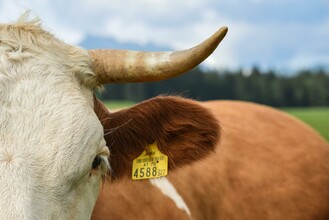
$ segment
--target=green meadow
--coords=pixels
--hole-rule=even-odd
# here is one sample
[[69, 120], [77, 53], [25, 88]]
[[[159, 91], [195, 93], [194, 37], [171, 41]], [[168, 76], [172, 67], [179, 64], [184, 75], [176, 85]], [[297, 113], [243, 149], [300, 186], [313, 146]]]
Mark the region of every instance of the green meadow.
[[105, 101], [103, 102], [107, 108], [111, 111], [112, 110], [117, 110], [121, 109], [126, 108], [135, 104], [133, 101], [117, 100], [112, 100], [114, 101], [110, 100], [112, 101]]
[[[329, 141], [329, 107], [311, 107], [307, 108], [282, 108], [281, 110], [285, 111], [294, 116], [300, 119], [314, 128], [327, 140]], [[106, 101], [105, 104], [110, 110], [116, 110], [128, 107], [134, 104], [134, 102], [130, 101]]]

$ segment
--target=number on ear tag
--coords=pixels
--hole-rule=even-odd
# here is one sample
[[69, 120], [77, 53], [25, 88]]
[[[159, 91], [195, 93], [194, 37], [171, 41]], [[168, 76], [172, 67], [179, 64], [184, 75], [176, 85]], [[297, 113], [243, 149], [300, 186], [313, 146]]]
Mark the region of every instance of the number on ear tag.
[[168, 158], [166, 154], [161, 153], [156, 144], [157, 143], [153, 143], [153, 144], [146, 146], [146, 147], [142, 154], [136, 158], [133, 162], [132, 171], [132, 179], [134, 180], [138, 180], [156, 178], [163, 177], [167, 175], [168, 173]]

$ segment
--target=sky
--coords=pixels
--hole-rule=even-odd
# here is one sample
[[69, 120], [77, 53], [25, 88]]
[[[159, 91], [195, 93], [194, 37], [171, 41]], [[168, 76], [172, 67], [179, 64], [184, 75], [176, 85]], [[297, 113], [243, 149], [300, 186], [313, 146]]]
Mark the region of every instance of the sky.
[[25, 10], [31, 10], [33, 15], [40, 17], [46, 30], [51, 31], [54, 35], [68, 43], [78, 45], [88, 35], [97, 35], [103, 37], [111, 37], [121, 42], [132, 42], [142, 44], [152, 43], [177, 50], [190, 48], [201, 42], [222, 26], [227, 26], [229, 31], [226, 37], [214, 54], [209, 57], [204, 63], [211, 68], [230, 69], [249, 69], [256, 65], [262, 69], [291, 70], [297, 70], [329, 65], [329, 0], [323, 0], [23, 0], [0, 0], [0, 23], [15, 21]]

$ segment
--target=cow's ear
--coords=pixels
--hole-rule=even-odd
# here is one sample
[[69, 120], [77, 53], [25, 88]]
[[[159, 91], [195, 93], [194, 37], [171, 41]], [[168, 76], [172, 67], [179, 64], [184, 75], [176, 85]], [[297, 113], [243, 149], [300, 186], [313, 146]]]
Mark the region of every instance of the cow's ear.
[[110, 151], [110, 163], [112, 171], [112, 179], [117, 179], [127, 175], [131, 177], [132, 169], [132, 161], [138, 157], [144, 150], [146, 146], [156, 142], [160, 151], [168, 156], [168, 164], [169, 170], [188, 164], [201, 159], [213, 151], [219, 139], [219, 135], [220, 131], [218, 122], [209, 111], [194, 101], [178, 97], [160, 96], [155, 98], [145, 101], [130, 108], [111, 113], [98, 101], [95, 98], [95, 111], [99, 118], [104, 128], [104, 136]]

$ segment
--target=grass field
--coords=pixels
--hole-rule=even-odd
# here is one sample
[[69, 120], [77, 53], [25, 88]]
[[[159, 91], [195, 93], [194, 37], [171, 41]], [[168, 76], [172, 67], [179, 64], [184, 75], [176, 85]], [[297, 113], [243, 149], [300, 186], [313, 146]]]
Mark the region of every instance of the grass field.
[[[283, 108], [282, 110], [287, 112], [302, 120], [314, 128], [328, 141], [329, 141], [329, 107], [313, 107], [311, 108]], [[127, 107], [128, 107], [134, 104], [134, 102], [128, 101], [110, 101], [105, 103], [106, 106], [111, 110], [121, 109]]]
[[104, 103], [108, 109], [112, 110], [116, 110], [128, 107], [133, 105], [135, 103], [131, 101], [123, 101], [119, 100], [115, 100], [113, 101], [105, 101]]

